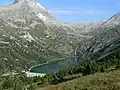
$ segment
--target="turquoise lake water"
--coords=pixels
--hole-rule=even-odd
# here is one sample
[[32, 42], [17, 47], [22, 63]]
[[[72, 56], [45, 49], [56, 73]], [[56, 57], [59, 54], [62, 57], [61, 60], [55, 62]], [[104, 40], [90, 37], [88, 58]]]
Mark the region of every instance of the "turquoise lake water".
[[36, 66], [30, 69], [30, 72], [39, 73], [44, 73], [57, 72], [59, 69], [64, 68], [65, 68], [75, 65], [75, 61], [73, 60], [67, 60], [61, 59], [63, 60], [57, 60], [51, 61], [45, 64]]

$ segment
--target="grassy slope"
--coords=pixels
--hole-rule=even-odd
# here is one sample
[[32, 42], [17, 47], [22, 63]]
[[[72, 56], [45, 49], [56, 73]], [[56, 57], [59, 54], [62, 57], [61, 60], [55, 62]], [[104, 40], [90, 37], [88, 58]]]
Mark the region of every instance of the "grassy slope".
[[66, 82], [56, 85], [52, 86], [47, 86], [44, 88], [40, 88], [36, 90], [120, 90], [120, 71], [112, 71], [114, 72], [104, 73], [97, 73], [93, 75], [86, 76], [79, 78]]

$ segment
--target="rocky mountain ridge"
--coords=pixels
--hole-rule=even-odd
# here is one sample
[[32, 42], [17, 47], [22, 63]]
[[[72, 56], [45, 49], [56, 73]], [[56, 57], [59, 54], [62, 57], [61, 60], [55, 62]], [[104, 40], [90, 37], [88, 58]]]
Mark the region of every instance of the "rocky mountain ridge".
[[78, 49], [78, 53], [79, 57], [78, 55], [79, 60], [78, 61], [81, 59], [82, 60], [100, 59], [105, 57], [116, 52], [120, 50], [120, 41], [119, 43], [120, 37], [120, 13], [118, 13], [114, 15], [109, 19], [101, 24], [101, 27], [100, 25], [97, 32], [100, 32], [99, 35], [95, 36], [94, 38], [90, 39], [90, 41], [86, 43], [84, 43], [83, 48], [81, 45]]
[[[49, 14], [48, 10], [34, 0], [15, 0], [13, 4], [2, 6], [0, 6], [0, 54], [1, 52], [0, 58], [0, 62], [2, 62], [2, 64], [0, 64], [1, 69], [0, 71], [4, 72], [9, 71], [8, 69], [12, 70], [16, 69], [17, 66], [17, 70], [22, 69], [27, 69], [31, 66], [36, 64], [40, 64], [48, 61], [61, 58], [65, 58], [73, 56], [74, 58], [76, 55], [76, 51], [79, 58], [78, 61], [94, 58], [94, 55], [96, 55], [107, 46], [113, 45], [114, 48], [111, 49], [103, 53], [98, 55], [100, 57], [107, 54], [116, 47], [117, 49], [116, 43], [114, 47], [113, 42], [119, 40], [119, 28], [120, 22], [119, 24], [120, 17], [119, 13], [115, 15], [109, 19], [108, 20], [95, 23], [92, 22], [84, 24], [80, 24], [60, 23], [53, 18], [51, 14]], [[113, 30], [114, 29], [117, 31], [113, 32]], [[113, 37], [115, 38], [110, 38]]]

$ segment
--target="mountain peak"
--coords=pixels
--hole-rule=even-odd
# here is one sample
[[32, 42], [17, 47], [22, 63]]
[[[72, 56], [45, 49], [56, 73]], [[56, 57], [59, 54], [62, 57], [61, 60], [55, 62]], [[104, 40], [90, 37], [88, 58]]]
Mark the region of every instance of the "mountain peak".
[[26, 27], [24, 28], [28, 27], [28, 28], [32, 26], [32, 27], [36, 25], [36, 24], [45, 23], [51, 23], [55, 22], [56, 24], [56, 21], [53, 16], [49, 13], [47, 9], [35, 0], [16, 0], [13, 2], [14, 3], [7, 6], [6, 5], [1, 7], [0, 8], [0, 19], [1, 19], [11, 24], [13, 24], [14, 27]]
[[13, 4], [24, 2], [26, 1], [27, 2], [34, 2], [35, 4], [36, 0], [15, 0]]

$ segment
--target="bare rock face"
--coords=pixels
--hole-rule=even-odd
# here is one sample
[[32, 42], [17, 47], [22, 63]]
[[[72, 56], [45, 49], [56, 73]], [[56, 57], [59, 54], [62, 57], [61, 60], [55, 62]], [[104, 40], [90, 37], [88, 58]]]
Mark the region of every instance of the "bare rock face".
[[93, 38], [88, 41], [85, 42], [85, 40], [83, 45], [81, 45], [83, 46], [79, 45], [78, 52], [78, 60], [80, 61], [95, 59], [100, 59], [105, 57], [109, 55], [118, 51], [120, 51], [120, 13], [118, 13], [112, 16], [112, 17], [101, 24], [98, 28], [98, 32], [100, 33]]
[[[49, 14], [48, 10], [34, 0], [16, 0], [10, 5], [4, 6], [0, 6], [0, 62], [4, 61], [3, 62], [4, 65], [9, 64], [9, 65], [2, 68], [6, 68], [5, 69], [12, 65], [16, 67], [24, 69], [31, 66], [40, 63], [38, 64], [44, 63], [52, 59], [61, 58], [71, 56], [75, 57], [76, 54], [78, 58], [78, 61], [82, 61], [94, 58], [101, 58], [115, 51], [115, 50], [119, 50], [119, 48], [120, 42], [119, 44], [120, 36], [120, 13], [117, 14], [105, 21], [98, 22], [80, 23], [76, 24], [68, 23], [58, 23], [51, 14]], [[70, 62], [62, 61], [65, 65], [69, 63]], [[74, 61], [73, 60], [72, 65], [74, 65]], [[0, 67], [2, 66], [1, 64]]]
[[116, 26], [120, 24], [120, 13], [118, 13], [114, 15], [109, 19], [105, 22], [104, 23], [105, 25], [112, 26]]
[[35, 3], [37, 1], [35, 0], [16, 0], [12, 3], [14, 4], [17, 3], [21, 3], [25, 1], [26, 1], [30, 3]]
[[56, 21], [48, 12], [48, 10], [34, 0], [15, 0], [14, 3], [8, 6], [1, 6], [0, 9], [0, 19], [3, 19], [8, 22], [18, 27], [24, 27], [32, 25], [36, 23], [40, 23], [51, 22], [56, 22]]

